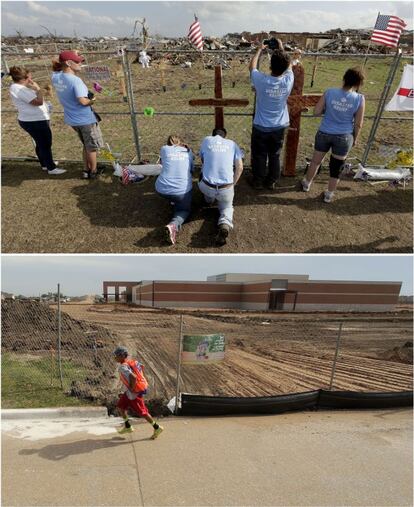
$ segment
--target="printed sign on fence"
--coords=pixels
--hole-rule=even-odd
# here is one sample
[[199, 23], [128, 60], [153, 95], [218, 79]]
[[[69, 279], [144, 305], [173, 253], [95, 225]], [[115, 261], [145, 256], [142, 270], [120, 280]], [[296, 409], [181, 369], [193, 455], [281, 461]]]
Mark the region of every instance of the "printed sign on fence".
[[82, 68], [85, 78], [96, 81], [101, 81], [110, 80], [111, 76], [111, 74], [110, 70], [108, 66], [91, 66], [89, 65]]
[[183, 339], [182, 360], [183, 363], [199, 364], [203, 364], [220, 361], [224, 359], [225, 345], [225, 339], [224, 335], [213, 334], [209, 335], [184, 335]]

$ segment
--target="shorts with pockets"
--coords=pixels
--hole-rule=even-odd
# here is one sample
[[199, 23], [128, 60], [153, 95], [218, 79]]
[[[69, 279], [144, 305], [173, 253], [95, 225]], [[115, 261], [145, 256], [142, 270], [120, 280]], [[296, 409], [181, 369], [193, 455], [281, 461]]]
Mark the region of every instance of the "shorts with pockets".
[[332, 154], [337, 156], [344, 157], [348, 154], [352, 147], [353, 143], [353, 134], [330, 134], [318, 131], [315, 137], [315, 150], [321, 152], [326, 153], [330, 150], [332, 150]]
[[104, 147], [104, 143], [102, 133], [98, 123], [93, 124], [77, 126], [71, 126], [77, 133], [86, 150], [89, 151], [96, 151]]

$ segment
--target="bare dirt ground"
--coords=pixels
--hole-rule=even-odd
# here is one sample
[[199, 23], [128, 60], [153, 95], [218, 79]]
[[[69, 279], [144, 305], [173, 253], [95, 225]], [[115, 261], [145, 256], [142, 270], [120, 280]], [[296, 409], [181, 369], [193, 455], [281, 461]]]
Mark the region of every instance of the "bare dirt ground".
[[142, 184], [125, 186], [111, 176], [112, 170], [108, 169], [99, 181], [86, 182], [79, 179], [81, 165], [64, 164], [68, 172], [56, 179], [44, 175], [34, 162], [4, 162], [2, 169], [2, 252], [41, 253], [153, 253], [207, 253], [308, 252], [369, 253], [412, 252], [413, 223], [412, 218], [412, 183], [404, 190], [381, 185], [373, 186], [364, 182], [345, 181], [340, 184], [335, 201], [328, 205], [323, 203], [321, 197], [327, 181], [326, 168], [308, 194], [298, 190], [302, 172], [295, 178], [282, 178], [277, 189], [270, 191], [253, 191], [247, 182], [248, 170], [236, 187], [234, 220], [235, 228], [224, 248], [216, 247], [214, 242], [218, 212], [216, 207], [206, 207], [195, 182], [193, 196], [193, 211], [174, 248], [164, 242], [164, 227], [171, 215], [169, 204], [154, 192], [155, 178], [150, 178]]
[[150, 384], [149, 398], [169, 399], [175, 394], [180, 316], [183, 312], [183, 334], [224, 333], [226, 340], [226, 358], [222, 363], [202, 366], [183, 365], [181, 391], [196, 394], [232, 396], [262, 396], [296, 392], [329, 387], [339, 323], [343, 323], [339, 355], [333, 387], [340, 390], [371, 391], [395, 391], [412, 390], [412, 310], [407, 305], [394, 312], [378, 314], [362, 313], [317, 313], [313, 314], [269, 313], [200, 310], [194, 311], [155, 310], [119, 305], [64, 305], [63, 310], [74, 318], [108, 328], [119, 337], [120, 342], [128, 346], [131, 353], [144, 363]]

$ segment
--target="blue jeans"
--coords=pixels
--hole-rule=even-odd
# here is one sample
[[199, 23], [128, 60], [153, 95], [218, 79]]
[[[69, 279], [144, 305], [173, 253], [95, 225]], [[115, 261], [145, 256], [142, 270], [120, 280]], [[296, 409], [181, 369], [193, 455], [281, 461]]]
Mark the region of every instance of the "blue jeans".
[[322, 132], [318, 130], [315, 137], [315, 150], [320, 152], [327, 153], [331, 149], [333, 154], [342, 157], [347, 156], [352, 147], [353, 143], [353, 133], [343, 134], [330, 134]]
[[202, 192], [207, 203], [212, 204], [217, 200], [218, 207], [220, 214], [218, 222], [218, 225], [225, 224], [232, 228], [233, 228], [233, 209], [234, 187], [233, 185], [227, 188], [219, 189], [214, 188], [207, 185], [201, 180], [198, 185], [201, 192]]
[[285, 127], [274, 131], [264, 132], [258, 129], [253, 126], [251, 141], [251, 159], [253, 178], [259, 183], [272, 184], [279, 180], [281, 171], [280, 166], [280, 155], [284, 140]]
[[180, 230], [183, 223], [185, 222], [189, 215], [191, 210], [192, 194], [192, 190], [184, 194], [176, 195], [165, 194], [159, 193], [160, 196], [168, 200], [172, 203], [173, 207], [173, 217], [170, 222], [176, 225], [178, 231]]
[[19, 125], [31, 136], [35, 143], [35, 152], [42, 167], [47, 167], [48, 170], [52, 170], [56, 168], [56, 164], [54, 162], [52, 152], [52, 134], [48, 120], [42, 120], [38, 121], [19, 121]]

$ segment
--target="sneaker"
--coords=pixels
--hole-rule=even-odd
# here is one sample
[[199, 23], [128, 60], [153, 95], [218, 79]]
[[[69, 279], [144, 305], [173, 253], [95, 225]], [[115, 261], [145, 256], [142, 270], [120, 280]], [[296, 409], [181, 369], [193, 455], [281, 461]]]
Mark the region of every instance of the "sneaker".
[[311, 185], [310, 181], [309, 183], [305, 178], [301, 181], [302, 190], [305, 192], [309, 192]]
[[265, 183], [265, 188], [269, 190], [275, 190], [276, 188], [276, 182], [270, 182], [272, 183], [267, 182], [269, 183]]
[[48, 171], [48, 168], [47, 167], [43, 167], [42, 165], [41, 169], [44, 171]]
[[120, 434], [125, 434], [132, 433], [134, 430], [132, 426], [128, 428], [124, 426], [121, 428], [117, 429], [117, 432]]
[[177, 229], [176, 225], [172, 223], [170, 224], [168, 224], [165, 228], [165, 232], [167, 241], [173, 245], [176, 243]]
[[89, 179], [90, 173], [89, 171], [83, 171], [82, 174], [82, 179]]
[[164, 429], [163, 427], [159, 425], [158, 429], [154, 429], [154, 431], [151, 437], [149, 437], [153, 440], [154, 440], [161, 434]]
[[62, 169], [56, 167], [56, 168], [52, 170], [48, 170], [48, 174], [51, 175], [58, 175], [62, 174], [66, 172], [66, 170]]
[[323, 195], [323, 201], [326, 203], [331, 203], [333, 199], [334, 193], [335, 192], [325, 191]]
[[218, 246], [222, 246], [226, 244], [230, 228], [227, 224], [220, 224], [218, 233], [216, 237], [216, 243]]

